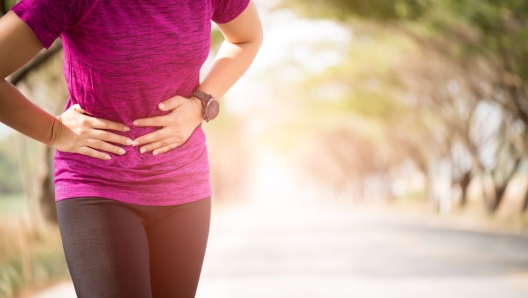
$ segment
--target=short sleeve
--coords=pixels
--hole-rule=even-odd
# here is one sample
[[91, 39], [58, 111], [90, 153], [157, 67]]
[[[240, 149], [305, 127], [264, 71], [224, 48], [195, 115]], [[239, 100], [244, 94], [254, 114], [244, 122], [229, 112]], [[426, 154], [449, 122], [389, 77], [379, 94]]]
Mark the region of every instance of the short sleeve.
[[68, 27], [73, 26], [79, 23], [89, 11], [97, 0], [21, 0], [9, 9], [22, 19], [32, 30], [47, 50], [53, 43]]
[[231, 21], [237, 17], [246, 9], [249, 4], [250, 0], [215, 0], [216, 2], [215, 8], [213, 13], [212, 20], [216, 23], [222, 24]]

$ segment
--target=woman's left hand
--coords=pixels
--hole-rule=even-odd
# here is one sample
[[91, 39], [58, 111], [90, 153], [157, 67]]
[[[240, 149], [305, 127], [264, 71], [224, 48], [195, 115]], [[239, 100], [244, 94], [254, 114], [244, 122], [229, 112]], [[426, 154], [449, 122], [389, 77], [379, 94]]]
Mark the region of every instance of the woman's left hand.
[[134, 140], [134, 146], [145, 145], [140, 149], [140, 153], [153, 151], [153, 155], [167, 152], [179, 146], [185, 142], [196, 128], [204, 119], [202, 113], [202, 105], [200, 100], [194, 97], [188, 98], [180, 96], [175, 96], [162, 102], [158, 106], [161, 111], [167, 111], [171, 110], [170, 114], [148, 118], [144, 118], [133, 121], [134, 126], [162, 126], [163, 128], [142, 136]]

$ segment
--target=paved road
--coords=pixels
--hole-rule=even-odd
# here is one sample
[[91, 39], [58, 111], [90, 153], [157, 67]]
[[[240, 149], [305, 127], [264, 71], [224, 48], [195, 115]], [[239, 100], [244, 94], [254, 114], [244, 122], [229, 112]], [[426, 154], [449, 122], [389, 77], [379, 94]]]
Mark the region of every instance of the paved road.
[[[494, 297], [507, 298], [528, 297], [528, 234], [518, 235], [457, 226], [436, 218], [383, 211], [371, 208], [335, 208], [286, 205], [281, 208], [271, 208], [261, 204], [228, 209], [218, 213], [213, 219], [210, 239], [197, 297], [204, 298], [317, 297], [402, 297], [409, 298], [416, 297], [479, 298]], [[64, 284], [37, 298], [75, 297], [71, 284]]]

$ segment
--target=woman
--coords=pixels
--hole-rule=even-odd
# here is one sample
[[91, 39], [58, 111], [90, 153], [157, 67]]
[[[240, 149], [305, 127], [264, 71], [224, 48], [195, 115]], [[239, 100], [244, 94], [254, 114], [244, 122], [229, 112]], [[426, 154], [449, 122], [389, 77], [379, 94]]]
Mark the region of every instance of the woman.
[[[55, 148], [54, 167], [55, 200], [66, 259], [78, 297], [194, 297], [202, 266], [209, 230], [211, 195], [208, 160], [202, 123], [214, 119], [218, 111], [218, 101], [250, 66], [262, 42], [262, 28], [255, 6], [250, 0], [186, 0], [176, 1], [104, 0], [20, 0], [0, 21], [0, 71], [4, 78], [23, 66], [43, 48], [48, 49], [57, 37], [61, 37], [64, 48], [64, 73], [70, 97], [62, 115], [53, 116], [34, 105], [6, 80], [0, 83], [0, 121], [23, 134]], [[200, 83], [199, 72], [209, 53], [211, 20], [217, 23], [225, 39], [209, 72]]]

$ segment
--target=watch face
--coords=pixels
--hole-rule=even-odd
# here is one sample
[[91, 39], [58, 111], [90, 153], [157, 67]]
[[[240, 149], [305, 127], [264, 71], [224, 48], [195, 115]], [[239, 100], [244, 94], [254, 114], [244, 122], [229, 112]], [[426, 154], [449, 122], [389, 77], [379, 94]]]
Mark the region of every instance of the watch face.
[[214, 119], [218, 114], [219, 112], [219, 102], [215, 99], [211, 99], [213, 100], [210, 100], [207, 106], [207, 112], [206, 110], [207, 118], [210, 120]]

